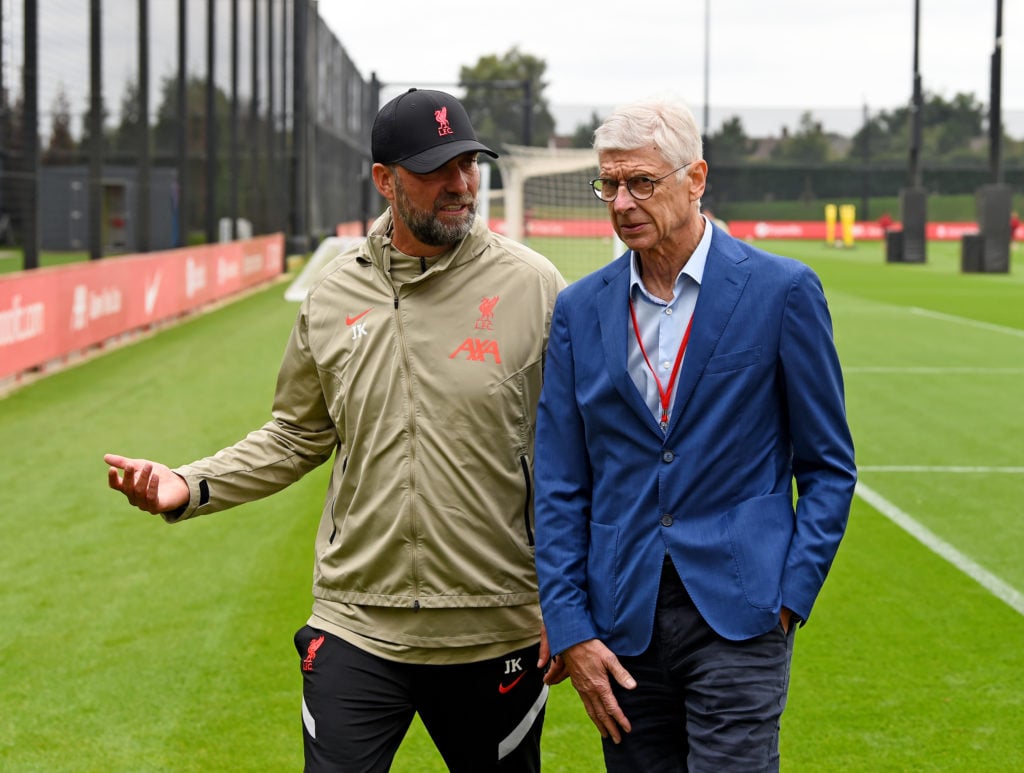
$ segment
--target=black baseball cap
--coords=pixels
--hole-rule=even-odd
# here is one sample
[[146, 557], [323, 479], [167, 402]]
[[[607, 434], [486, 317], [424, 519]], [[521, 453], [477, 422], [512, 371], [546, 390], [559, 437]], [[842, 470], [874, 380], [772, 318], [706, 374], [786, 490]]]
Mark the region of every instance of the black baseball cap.
[[415, 173], [425, 173], [435, 170], [457, 156], [467, 152], [483, 152], [497, 159], [498, 154], [479, 142], [465, 109], [455, 97], [445, 92], [412, 88], [388, 102], [378, 113], [372, 128], [371, 148], [373, 162], [387, 165], [398, 164]]

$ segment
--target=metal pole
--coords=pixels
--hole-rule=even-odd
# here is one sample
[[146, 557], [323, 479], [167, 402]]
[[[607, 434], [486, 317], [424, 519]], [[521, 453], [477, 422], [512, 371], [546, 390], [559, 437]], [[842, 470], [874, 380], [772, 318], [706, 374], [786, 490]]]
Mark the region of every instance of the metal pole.
[[863, 108], [863, 161], [864, 165], [863, 176], [862, 199], [862, 207], [861, 220], [866, 221], [870, 220], [870, 199], [871, 187], [870, 183], [871, 173], [871, 125], [869, 108], [866, 103]]
[[20, 171], [22, 175], [20, 188], [22, 193], [20, 204], [22, 224], [21, 238], [24, 260], [23, 265], [25, 269], [37, 268], [39, 264], [40, 241], [39, 236], [39, 203], [38, 186], [39, 164], [38, 103], [38, 9], [36, 0], [24, 0], [24, 26], [23, 30], [24, 60], [22, 78], [24, 101], [22, 140], [24, 156]]
[[[705, 0], [705, 31], [704, 73], [703, 138], [702, 136], [703, 156], [705, 162], [709, 164], [713, 163], [713, 151], [710, 133], [710, 0]], [[710, 212], [714, 203], [713, 187], [710, 180], [706, 180], [705, 189], [702, 195], [702, 206]]]
[[991, 60], [989, 129], [990, 142], [989, 147], [989, 160], [992, 183], [1002, 182], [1001, 156], [1002, 136], [1001, 103], [1002, 16], [1003, 4], [1002, 0], [996, 0], [996, 14], [995, 45]]
[[188, 192], [188, 111], [187, 36], [187, 10], [188, 0], [178, 0], [178, 63], [177, 86], [177, 166], [178, 173], [177, 188], [177, 218], [175, 242], [176, 247], [182, 247], [186, 245], [189, 222], [187, 205], [190, 199]]
[[[362, 132], [367, 139], [363, 148], [369, 148], [370, 144], [368, 135], [374, 117], [378, 113], [382, 83], [378, 80], [376, 72], [372, 72], [370, 77], [369, 86], [362, 102], [361, 107], [363, 113]], [[372, 163], [368, 153], [364, 149], [364, 155], [362, 175], [362, 187], [363, 193], [361, 203], [362, 208], [360, 214], [362, 235], [366, 236], [368, 232], [375, 190], [371, 173]]]
[[[249, 178], [250, 184], [246, 192], [247, 208], [251, 219], [257, 224], [262, 210], [258, 205], [265, 188], [264, 181], [260, 173], [260, 160], [258, 150], [260, 143], [256, 140], [259, 116], [259, 98], [260, 84], [259, 61], [259, 0], [251, 0], [251, 36], [250, 41], [251, 51], [250, 66], [251, 84], [250, 89], [251, 93], [247, 137], [249, 145]], [[258, 223], [253, 230], [258, 233], [263, 232], [263, 225]]]
[[148, 38], [149, 24], [148, 14], [149, 0], [139, 0], [138, 39], [138, 77], [139, 83], [138, 98], [139, 126], [137, 216], [137, 232], [136, 249], [140, 252], [148, 252], [150, 248], [150, 219], [151, 173], [149, 108], [149, 42]]
[[103, 193], [102, 176], [104, 143], [102, 81], [102, 53], [101, 0], [90, 0], [90, 99], [89, 122], [90, 135], [88, 200], [89, 234], [89, 251], [90, 259], [100, 259], [103, 255], [103, 204], [102, 199]]
[[216, 41], [215, 12], [216, 0], [207, 0], [207, 76], [205, 100], [206, 116], [206, 173], [205, 188], [206, 192], [205, 233], [206, 243], [211, 244], [217, 241], [216, 203], [217, 191], [217, 137], [215, 65], [216, 59]]
[[913, 79], [913, 86], [911, 116], [912, 121], [908, 176], [910, 186], [919, 188], [921, 184], [921, 175], [919, 159], [922, 134], [922, 92], [921, 77], [919, 71], [920, 0], [915, 0], [914, 5]]
[[710, 128], [709, 87], [710, 55], [710, 0], [705, 0], [705, 23], [704, 80], [703, 131], [706, 142], [709, 135]]
[[308, 22], [308, 0], [295, 0], [293, 15], [293, 90], [292, 155], [291, 202], [292, 212], [291, 233], [293, 240], [293, 250], [300, 253], [307, 252], [308, 246], [306, 173], [307, 153], [307, 110], [306, 65]]
[[237, 224], [238, 214], [239, 155], [238, 148], [238, 94], [239, 0], [231, 0], [231, 91], [229, 136], [230, 140], [229, 157], [230, 178], [229, 183], [229, 211], [231, 240], [237, 240], [238, 236]]
[[268, 0], [267, 21], [267, 92], [266, 125], [267, 130], [266, 145], [266, 178], [265, 227], [268, 232], [276, 230], [280, 224], [276, 214], [279, 210], [277, 194], [278, 186], [268, 184], [277, 177], [277, 170], [275, 99], [274, 12], [274, 0]]
[[280, 47], [280, 69], [281, 75], [280, 118], [278, 142], [278, 174], [283, 186], [277, 192], [280, 216], [281, 230], [289, 235], [291, 223], [291, 208], [289, 203], [291, 187], [289, 182], [292, 171], [289, 162], [289, 119], [294, 125], [294, 115], [290, 115], [289, 105], [290, 101], [289, 86], [294, 85], [289, 78], [289, 27], [288, 0], [281, 0]]
[[[5, 78], [4, 57], [4, 33], [5, 21], [4, 6], [2, 0], [0, 0], [0, 118], [5, 119], [7, 106], [6, 82]], [[6, 146], [4, 143], [5, 135], [0, 134], [0, 153]], [[0, 121], [0, 131], [2, 131], [2, 121]]]
[[[7, 189], [5, 180], [8, 170], [7, 166], [10, 161], [9, 147], [8, 110], [8, 104], [4, 60], [5, 51], [4, 40], [5, 15], [3, 1], [0, 0], [0, 213], [3, 213], [10, 210], [10, 202], [5, 204], [4, 200]], [[0, 222], [0, 239], [4, 239], [10, 232], [4, 230]], [[0, 214], [0, 220], [4, 215]]]

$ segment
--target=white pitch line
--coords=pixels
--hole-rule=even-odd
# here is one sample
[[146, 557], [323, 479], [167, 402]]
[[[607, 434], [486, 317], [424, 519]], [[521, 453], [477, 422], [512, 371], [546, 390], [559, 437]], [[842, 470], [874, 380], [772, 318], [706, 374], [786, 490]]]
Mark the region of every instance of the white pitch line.
[[960, 324], [1019, 337], [1024, 337], [1024, 330], [995, 324], [958, 316], [915, 307], [911, 307], [910, 312], [914, 314], [947, 321], [954, 322]]
[[879, 374], [951, 375], [1019, 375], [1024, 373], [1024, 368], [1014, 367], [985, 367], [915, 366], [844, 366], [843, 370], [844, 374], [860, 373]]
[[983, 587], [1020, 614], [1024, 615], [1024, 595], [940, 538], [908, 514], [859, 481], [856, 485], [856, 494], [885, 517], [912, 536], [927, 548], [979, 583]]
[[872, 466], [858, 465], [858, 471], [867, 472], [909, 472], [932, 473], [997, 474], [1024, 474], [1024, 467], [1014, 466], [936, 466], [914, 465], [898, 465]]

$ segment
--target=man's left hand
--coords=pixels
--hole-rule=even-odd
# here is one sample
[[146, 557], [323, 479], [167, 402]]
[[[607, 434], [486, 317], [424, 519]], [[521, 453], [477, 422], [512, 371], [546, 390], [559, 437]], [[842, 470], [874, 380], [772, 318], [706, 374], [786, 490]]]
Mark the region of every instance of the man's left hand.
[[537, 667], [544, 671], [544, 682], [549, 685], [558, 684], [569, 676], [564, 660], [557, 655], [552, 656], [545, 628], [542, 624], [540, 646]]
[[786, 607], [782, 607], [780, 611], [780, 621], [785, 633], [789, 634], [790, 627], [792, 620], [792, 611]]

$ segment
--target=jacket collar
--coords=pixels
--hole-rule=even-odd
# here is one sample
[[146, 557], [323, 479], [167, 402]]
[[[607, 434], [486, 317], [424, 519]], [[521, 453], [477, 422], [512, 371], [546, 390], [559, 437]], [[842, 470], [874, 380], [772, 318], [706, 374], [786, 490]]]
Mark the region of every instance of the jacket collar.
[[[749, 277], [750, 269], [744, 266], [747, 256], [733, 238], [719, 229], [714, 229], [705, 265], [690, 339], [679, 376], [669, 429], [669, 435], [676, 426], [725, 329], [731, 318]], [[661, 434], [661, 430], [632, 380], [627, 369], [629, 316], [628, 303], [631, 252], [627, 253], [602, 270], [605, 285], [596, 295], [596, 306], [602, 344], [610, 377], [624, 400], [652, 431]]]
[[[394, 221], [390, 206], [371, 226], [358, 259], [358, 261], [372, 264], [384, 273], [390, 273], [390, 255]], [[486, 237], [490, 232], [485, 222], [478, 215], [474, 220], [469, 234], [451, 250], [446, 253], [432, 266], [431, 271], [447, 269], [467, 262], [479, 256], [487, 245]]]

